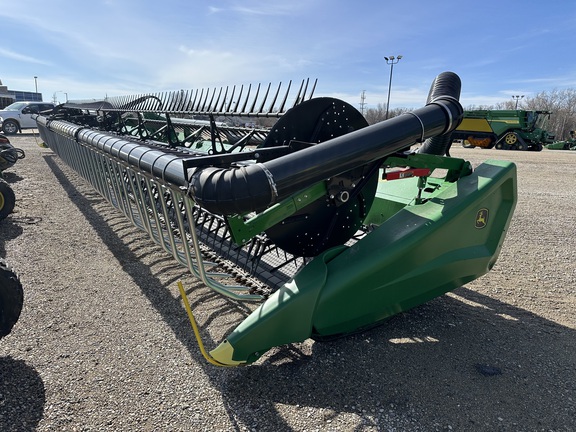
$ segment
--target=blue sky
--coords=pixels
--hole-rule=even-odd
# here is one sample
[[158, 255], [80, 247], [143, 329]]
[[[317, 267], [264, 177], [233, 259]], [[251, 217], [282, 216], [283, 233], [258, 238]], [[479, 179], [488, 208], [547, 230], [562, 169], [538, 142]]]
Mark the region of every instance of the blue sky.
[[12, 90], [34, 91], [36, 82], [45, 99], [64, 101], [66, 92], [70, 100], [226, 85], [253, 84], [318, 78], [316, 96], [334, 96], [360, 107], [360, 95], [364, 90], [368, 107], [386, 102], [390, 69], [383, 57], [402, 54], [403, 58], [394, 68], [390, 106], [416, 108], [424, 105], [430, 84], [438, 73], [449, 70], [458, 73], [463, 81], [462, 105], [489, 105], [510, 100], [512, 95], [534, 96], [539, 92], [576, 87], [576, 0], [533, 1], [489, 0], [478, 1], [428, 0], [300, 0], [162, 0], [93, 0], [89, 1], [69, 0], [0, 0], [0, 80]]

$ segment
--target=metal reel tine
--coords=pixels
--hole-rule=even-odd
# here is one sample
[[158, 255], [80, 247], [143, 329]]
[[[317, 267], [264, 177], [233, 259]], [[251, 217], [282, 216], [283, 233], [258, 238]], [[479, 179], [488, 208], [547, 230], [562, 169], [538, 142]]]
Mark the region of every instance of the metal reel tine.
[[172, 91], [171, 94], [171, 104], [170, 111], [177, 112], [179, 109], [180, 99], [181, 101], [180, 93], [177, 91]]
[[291, 86], [292, 82], [290, 79], [288, 86], [288, 88], [285, 95], [284, 94], [284, 98], [278, 112], [280, 113], [284, 112], [284, 109], [288, 96]]
[[149, 97], [150, 103], [150, 105], [154, 105], [154, 102], [157, 102], [161, 105], [157, 107], [156, 108], [156, 109], [163, 110], [166, 103], [165, 99], [163, 99], [161, 94], [158, 94], [158, 96], [154, 94], [153, 94]]
[[247, 106], [250, 95], [252, 85], [250, 84], [248, 87], [247, 93], [245, 98], [244, 103], [240, 112], [241, 113], [245, 113], [246, 111], [246, 106]]
[[303, 80], [297, 94], [294, 102], [293, 107], [299, 104], [300, 103], [300, 99], [302, 91], [304, 86], [305, 80]]
[[[144, 101], [142, 109], [144, 111], [152, 109], [153, 98], [145, 98]], [[138, 99], [138, 97], [131, 102], [131, 105], [134, 105]], [[146, 95], [141, 95], [140, 98], [144, 98], [145, 96]]]
[[181, 111], [185, 111], [188, 97], [188, 92], [182, 89], [180, 92], [181, 97], [179, 109]]
[[190, 99], [187, 111], [193, 111], [195, 106], [198, 95], [198, 90], [197, 88], [194, 92], [194, 97], [192, 101], [192, 96]]
[[300, 103], [305, 100], [308, 87], [309, 83], [309, 78], [305, 81], [306, 83], [304, 89], [302, 93], [302, 95], [298, 103]]
[[173, 100], [174, 102], [173, 93], [171, 92], [166, 92], [165, 95], [166, 100], [165, 109], [166, 112], [169, 112], [173, 110]]
[[266, 101], [268, 97], [271, 86], [271, 83], [269, 83], [267, 87], [266, 92], [262, 100], [261, 106], [257, 112], [258, 113], [260, 114], [264, 112], [263, 111]]
[[204, 90], [206, 90], [202, 88], [201, 90], [200, 88], [200, 94], [198, 98], [198, 102], [197, 103], [193, 108], [194, 111], [200, 111], [201, 107], [202, 100], [204, 96]]
[[234, 84], [231, 95], [230, 96], [230, 101], [227, 107], [226, 108], [226, 112], [230, 112], [231, 107], [233, 103], [234, 95], [234, 94], [236, 90], [236, 86]]
[[217, 107], [217, 112], [221, 113], [224, 111], [227, 98], [228, 94], [229, 88], [230, 87], [226, 86], [223, 99], [222, 98], [222, 103], [218, 109]]
[[[156, 96], [153, 94], [149, 94], [151, 95], [142, 95], [142, 98], [144, 98], [144, 110], [151, 110], [155, 107], [152, 106], [155, 104], [156, 100], [153, 96]], [[161, 92], [157, 97], [161, 101], [161, 105], [163, 108], [164, 104]], [[145, 97], [147, 96], [151, 96], [153, 97]], [[137, 102], [137, 100], [136, 100], [132, 102]]]
[[204, 111], [212, 111], [213, 103], [216, 92], [216, 88], [214, 88], [212, 92], [212, 95], [209, 103], [208, 106], [204, 107]]
[[306, 80], [306, 85], [303, 93], [301, 99], [300, 103], [303, 102], [306, 98], [306, 94], [308, 90], [308, 87], [310, 83], [310, 79], [308, 77]]
[[314, 82], [313, 86], [310, 92], [309, 99], [309, 100], [312, 99], [314, 94], [318, 79], [315, 79]]
[[200, 110], [201, 111], [206, 111], [207, 102], [209, 95], [209, 89], [206, 89], [205, 97], [201, 107]]
[[223, 89], [223, 87], [220, 87], [217, 99], [211, 107], [211, 111], [214, 112], [218, 112], [218, 107], [220, 99], [222, 95]]
[[274, 106], [276, 102], [279, 95], [280, 90], [282, 85], [281, 81], [278, 85], [276, 92], [273, 98], [270, 106], [267, 112], [270, 113], [274, 112]]
[[182, 96], [181, 105], [181, 111], [185, 112], [187, 110], [189, 98], [189, 90], [183, 90], [182, 88], [181, 92]]
[[240, 90], [237, 101], [236, 102], [235, 108], [234, 108], [233, 112], [237, 113], [239, 112], [238, 110], [240, 106], [242, 95], [244, 89], [244, 85], [241, 85]]
[[255, 96], [254, 96], [252, 105], [249, 111], [250, 113], [254, 113], [254, 111], [257, 101], [260, 90], [260, 88], [261, 84], [259, 83], [257, 87]]
[[[144, 94], [140, 94], [130, 97], [126, 98], [125, 103], [118, 107], [124, 110], [133, 110], [137, 100], [142, 99], [143, 99], [145, 95]], [[147, 105], [150, 104], [149, 100], [145, 98], [142, 104], [142, 110], [146, 110], [147, 109]]]

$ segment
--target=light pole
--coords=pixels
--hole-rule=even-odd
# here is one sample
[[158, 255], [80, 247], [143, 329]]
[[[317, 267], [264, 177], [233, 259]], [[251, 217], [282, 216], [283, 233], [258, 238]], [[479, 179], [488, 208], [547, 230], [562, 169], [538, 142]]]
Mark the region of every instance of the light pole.
[[398, 57], [392, 56], [388, 57], [384, 57], [386, 61], [386, 63], [390, 65], [390, 77], [389, 82], [388, 95], [386, 109], [386, 114], [385, 119], [388, 119], [391, 88], [393, 69], [394, 64], [397, 64], [403, 56], [401, 55], [396, 56]]
[[524, 95], [513, 95], [512, 98], [515, 99], [516, 103], [515, 106], [516, 111], [518, 108], [519, 99], [524, 98]]
[[35, 87], [35, 93], [38, 93], [37, 78], [39, 77], [35, 76], [34, 75]]

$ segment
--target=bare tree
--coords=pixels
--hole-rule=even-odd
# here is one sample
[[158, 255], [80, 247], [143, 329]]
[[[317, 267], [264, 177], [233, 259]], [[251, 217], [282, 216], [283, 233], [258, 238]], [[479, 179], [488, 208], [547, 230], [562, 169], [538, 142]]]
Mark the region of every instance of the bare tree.
[[[380, 103], [374, 108], [369, 108], [366, 112], [365, 117], [367, 121], [370, 125], [380, 122], [386, 119], [386, 104]], [[402, 114], [414, 110], [407, 108], [395, 108], [389, 110], [388, 114], [388, 118], [392, 118]]]
[[369, 124], [374, 124], [384, 120], [385, 119], [386, 105], [382, 103], [380, 103], [374, 108], [370, 108], [366, 110], [365, 118]]
[[556, 89], [551, 91], [538, 93], [535, 97], [527, 99], [524, 105], [525, 109], [534, 110], [544, 110], [551, 111], [552, 113], [547, 129], [556, 136], [557, 139], [563, 139], [568, 138], [570, 130], [576, 130], [576, 89], [570, 89], [558, 90]]

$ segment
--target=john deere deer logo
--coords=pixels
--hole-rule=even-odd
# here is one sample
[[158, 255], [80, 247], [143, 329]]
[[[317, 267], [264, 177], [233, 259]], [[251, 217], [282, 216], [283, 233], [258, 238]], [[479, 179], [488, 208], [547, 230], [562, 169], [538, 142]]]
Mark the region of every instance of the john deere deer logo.
[[479, 229], [480, 229], [484, 228], [487, 224], [488, 220], [488, 209], [484, 208], [479, 210], [478, 210], [475, 223], [475, 227]]

